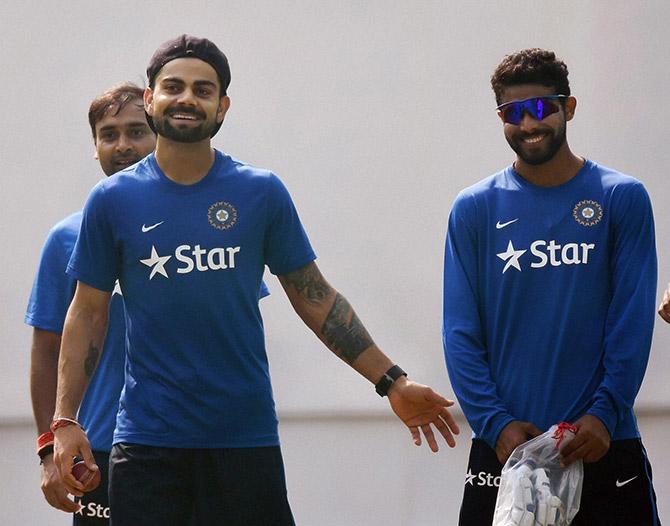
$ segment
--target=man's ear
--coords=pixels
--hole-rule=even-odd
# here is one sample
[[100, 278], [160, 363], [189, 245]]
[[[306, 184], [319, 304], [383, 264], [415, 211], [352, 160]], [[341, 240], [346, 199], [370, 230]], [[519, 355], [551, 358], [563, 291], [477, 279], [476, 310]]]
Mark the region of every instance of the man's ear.
[[153, 101], [153, 90], [147, 86], [144, 91], [143, 98], [145, 111], [151, 116], [153, 116], [153, 109], [152, 105]]
[[577, 102], [576, 97], [570, 96], [566, 99], [565, 106], [565, 115], [566, 121], [571, 121], [574, 116], [576, 108]]
[[221, 97], [219, 102], [219, 106], [217, 111], [216, 122], [218, 123], [222, 123], [228, 110], [230, 107], [231, 101], [229, 97], [226, 95]]

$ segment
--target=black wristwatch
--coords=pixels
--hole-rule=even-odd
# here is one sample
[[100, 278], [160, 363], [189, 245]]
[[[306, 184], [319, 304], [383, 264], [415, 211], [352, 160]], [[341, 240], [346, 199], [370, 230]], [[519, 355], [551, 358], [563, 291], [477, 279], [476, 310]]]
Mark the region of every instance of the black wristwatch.
[[375, 387], [376, 392], [382, 397], [387, 396], [389, 389], [394, 382], [401, 376], [407, 376], [407, 373], [403, 370], [398, 365], [394, 365], [387, 371], [377, 383]]

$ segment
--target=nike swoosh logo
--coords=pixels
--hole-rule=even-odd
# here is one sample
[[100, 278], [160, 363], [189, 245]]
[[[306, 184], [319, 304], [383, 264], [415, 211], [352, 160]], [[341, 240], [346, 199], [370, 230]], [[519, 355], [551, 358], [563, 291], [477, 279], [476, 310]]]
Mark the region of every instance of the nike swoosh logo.
[[638, 477], [636, 476], [622, 482], [619, 482], [618, 478], [616, 481], [616, 487], [619, 488], [623, 486], [636, 479]]
[[504, 228], [509, 225], [519, 220], [518, 219], [518, 218], [503, 223], [502, 224], [499, 220], [496, 224], [496, 229], [500, 229]]
[[165, 222], [163, 221], [162, 221], [150, 226], [147, 226], [143, 224], [141, 229], [143, 233], [144, 233], [148, 232], [161, 225]]

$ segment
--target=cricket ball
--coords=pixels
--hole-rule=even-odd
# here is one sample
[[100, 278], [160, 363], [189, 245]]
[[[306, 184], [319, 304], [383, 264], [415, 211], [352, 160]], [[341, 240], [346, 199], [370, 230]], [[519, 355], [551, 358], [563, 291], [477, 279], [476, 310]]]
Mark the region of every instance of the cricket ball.
[[99, 486], [101, 479], [100, 470], [90, 470], [83, 460], [75, 463], [72, 469], [72, 474], [78, 481], [82, 483], [84, 487], [83, 492], [91, 492]]

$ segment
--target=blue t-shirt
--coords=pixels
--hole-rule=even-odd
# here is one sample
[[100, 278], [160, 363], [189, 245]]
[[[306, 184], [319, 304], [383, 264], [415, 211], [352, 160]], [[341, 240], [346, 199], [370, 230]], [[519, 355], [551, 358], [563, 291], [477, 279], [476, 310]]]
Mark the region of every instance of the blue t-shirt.
[[443, 338], [446, 361], [453, 388], [475, 435], [494, 447], [501, 429], [512, 420], [530, 421], [544, 431], [560, 421], [574, 421], [587, 413], [597, 416], [607, 427], [613, 440], [639, 437], [633, 406], [647, 366], [654, 321], [657, 270], [652, 207], [641, 182], [588, 160], [575, 177], [559, 187], [547, 188], [530, 184], [510, 167], [459, 193], [450, 216], [445, 253]]
[[93, 190], [85, 207], [81, 231], [67, 271], [77, 279], [101, 290], [111, 290], [117, 278], [123, 290], [127, 316], [127, 347], [126, 378], [120, 405], [114, 441], [160, 446], [204, 448], [269, 446], [278, 444], [277, 423], [264, 343], [263, 325], [258, 305], [258, 293], [265, 265], [275, 274], [284, 275], [316, 259], [287, 190], [273, 173], [246, 165], [217, 151], [214, 163], [208, 174], [195, 185], [179, 185], [162, 174], [153, 154], [137, 164], [100, 182]]
[[[124, 363], [124, 342], [125, 326], [123, 300], [120, 294], [114, 293], [110, 304], [109, 325], [101, 357], [97, 368], [89, 384], [78, 413], [78, 418], [87, 433], [92, 449], [110, 452], [120, 392], [123, 385]], [[43, 249], [24, 321], [31, 326], [59, 334], [62, 333], [65, 317], [76, 287], [76, 280], [64, 272], [76, 241], [82, 219], [82, 211], [71, 215], [53, 227], [48, 236]]]

